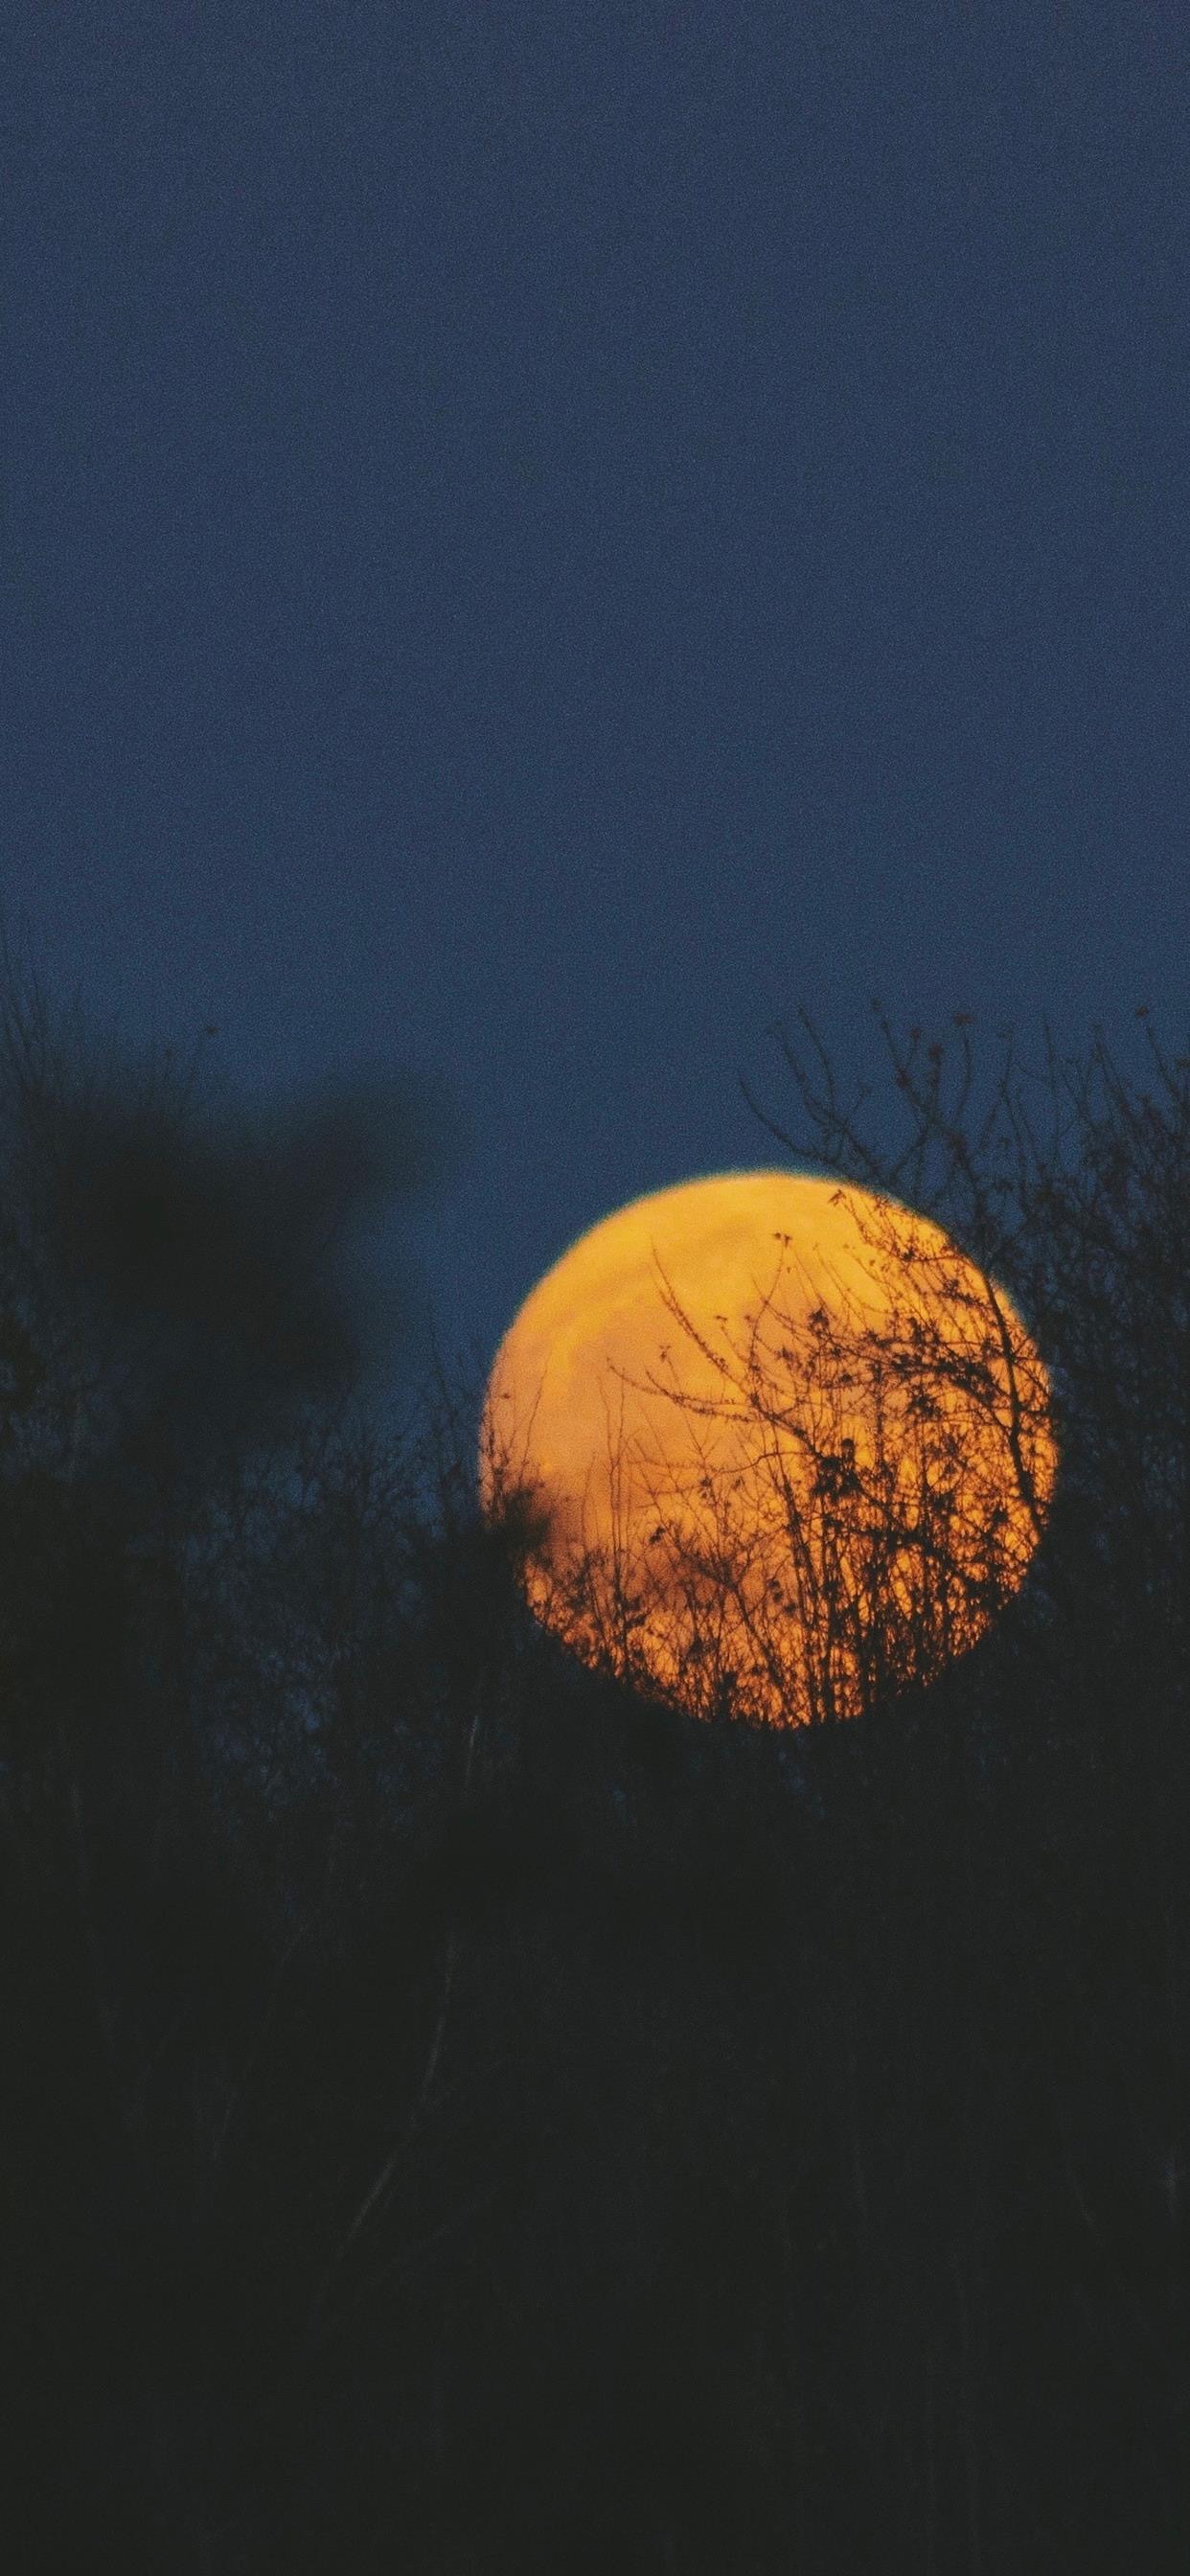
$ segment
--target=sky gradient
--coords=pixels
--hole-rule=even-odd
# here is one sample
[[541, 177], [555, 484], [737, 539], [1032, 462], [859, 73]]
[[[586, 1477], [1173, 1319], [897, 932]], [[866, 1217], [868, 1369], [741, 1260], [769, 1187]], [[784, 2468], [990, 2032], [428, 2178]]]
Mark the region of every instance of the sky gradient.
[[412, 1068], [458, 1103], [460, 1142], [417, 1236], [441, 1336], [488, 1353], [530, 1285], [578, 1232], [624, 1200], [696, 1172], [771, 1159], [737, 1091], [739, 1071], [788, 1109], [771, 1029], [805, 1003], [847, 1071], [872, 1065], [871, 993], [902, 1022], [973, 1012], [977, 1028], [1127, 1029], [1142, 1002], [1180, 1043], [1187, 1022], [1190, 26], [1174, 0], [935, 0], [680, 0], [586, 11], [569, 0], [151, 5], [79, 0], [10, 17], [2, 89], [11, 232], [2, 363], [7, 429], [0, 898], [49, 981], [142, 1033], [186, 1042], [208, 1023], [229, 1078], [263, 1093], [357, 1063]]

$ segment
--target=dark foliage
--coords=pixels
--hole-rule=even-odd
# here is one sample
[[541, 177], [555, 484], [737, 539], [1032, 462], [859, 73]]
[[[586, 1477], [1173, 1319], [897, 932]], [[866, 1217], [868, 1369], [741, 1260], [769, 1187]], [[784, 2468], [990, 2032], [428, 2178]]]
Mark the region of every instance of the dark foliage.
[[792, 1048], [808, 1142], [840, 1172], [897, 1183], [1007, 1278], [1054, 1370], [1064, 1452], [1060, 1495], [1033, 1577], [996, 1629], [939, 1684], [850, 1723], [781, 1735], [686, 1719], [568, 1664], [518, 1607], [518, 1530], [480, 1529], [471, 1500], [471, 1407], [438, 1391], [409, 1428], [379, 1432], [350, 1394], [360, 1338], [334, 1251], [361, 1205], [411, 1174], [401, 1119], [346, 1103], [278, 1136], [233, 1139], [169, 1073], [91, 1083], [25, 1005], [8, 1020], [0, 1357], [1, 2365], [4, 2377], [6, 2565], [32, 2575], [275, 2576], [557, 2576], [1051, 2576], [1183, 2567], [1190, 2535], [1187, 2195], [1190, 1951], [1186, 1631], [1190, 1472], [1190, 1102], [1183, 1069], [1157, 1056], [1148, 1098], [1102, 1052], [1029, 1085], [1010, 1065], [976, 1118], [969, 1057], [890, 1045], [911, 1131], [908, 1161], [871, 1157], [854, 1115]]

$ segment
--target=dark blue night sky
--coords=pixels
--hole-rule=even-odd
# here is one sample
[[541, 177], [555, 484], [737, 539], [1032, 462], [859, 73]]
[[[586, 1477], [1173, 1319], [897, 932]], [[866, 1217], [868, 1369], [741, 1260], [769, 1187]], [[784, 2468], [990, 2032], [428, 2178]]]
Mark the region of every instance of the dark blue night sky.
[[660, 0], [586, 9], [575, 0], [284, 0], [74, 0], [10, 15], [1, 88], [12, 245], [3, 372], [7, 425], [3, 723], [3, 909], [48, 976], [127, 1028], [186, 1042], [209, 1021], [228, 1077], [266, 1092], [356, 1061], [413, 1067], [458, 1100], [463, 1140], [418, 1235], [441, 1334], [489, 1350], [523, 1293], [574, 1234], [623, 1199], [699, 1170], [773, 1158], [736, 1089], [740, 1070], [787, 1109], [771, 1026], [805, 1003], [848, 1072], [873, 1063], [868, 997], [878, 990], [895, 1019], [1054, 1028], [1077, 1044], [1097, 1017], [1128, 1032], [1141, 1002], [1181, 1040], [1187, 1013], [1190, 26], [1181, 1]]

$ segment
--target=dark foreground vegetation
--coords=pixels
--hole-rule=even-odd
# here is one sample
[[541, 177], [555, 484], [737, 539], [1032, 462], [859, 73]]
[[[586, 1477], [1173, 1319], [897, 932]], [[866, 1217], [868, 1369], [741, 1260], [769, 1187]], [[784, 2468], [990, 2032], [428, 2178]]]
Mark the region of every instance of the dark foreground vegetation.
[[1011, 1284], [1053, 1370], [1064, 1468], [1048, 1534], [1024, 1593], [943, 1682], [848, 1723], [781, 1734], [687, 1719], [569, 1665], [518, 1609], [515, 1529], [482, 1532], [472, 1502], [473, 1409], [440, 1387], [405, 1429], [377, 1428], [351, 1394], [361, 1315], [343, 1260], [357, 1216], [412, 1176], [417, 1139], [377, 1095], [317, 1104], [266, 1136], [213, 1118], [169, 1065], [120, 1073], [19, 995], [7, 1007], [0, 1198], [0, 2330], [5, 2568], [143, 2576], [495, 2576], [1112, 2576], [1190, 2564], [1188, 1598], [1190, 1591], [1190, 1080], [1158, 1050], [1134, 1082], [1104, 1054], [1001, 1079], [978, 1109], [960, 1032], [941, 1051], [889, 1041], [908, 1150], [873, 1156], [823, 1066], [791, 1056], [799, 1150], [935, 1210]]

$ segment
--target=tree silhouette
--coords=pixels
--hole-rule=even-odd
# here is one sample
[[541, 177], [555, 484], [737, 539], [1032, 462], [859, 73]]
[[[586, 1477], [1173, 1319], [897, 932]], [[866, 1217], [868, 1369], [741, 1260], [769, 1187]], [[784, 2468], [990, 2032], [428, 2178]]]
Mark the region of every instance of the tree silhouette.
[[[705, 1722], [635, 1687], [628, 1663], [589, 1670], [529, 1613], [524, 1594], [543, 1533], [524, 1503], [485, 1517], [473, 1491], [478, 1392], [444, 1378], [385, 1420], [351, 1374], [369, 1343], [335, 1252], [379, 1148], [349, 1127], [311, 1196], [285, 1140], [295, 1127], [211, 1111], [199, 1069], [120, 1065], [19, 994], [0, 1061], [0, 1925], [0, 2172], [5, 2548], [22, 2575], [216, 2570], [246, 2576], [571, 2570], [693, 2576], [1024, 2576], [1182, 2567], [1190, 2526], [1186, 2177], [1190, 2146], [1186, 1605], [1188, 1069], [1147, 1042], [1151, 1074], [1131, 1080], [1099, 1041], [1079, 1063], [996, 1068], [981, 1108], [975, 1041], [894, 1039], [886, 1097], [845, 1104], [804, 1029], [793, 1154], [924, 1209], [1009, 1295], [1047, 1361], [1061, 1465], [1028, 1581], [964, 1655], [934, 1664], [934, 1607], [912, 1593], [859, 1717], [790, 1730]], [[837, 1546], [841, 1605], [889, 1577], [877, 1460], [846, 1458], [829, 1338], [809, 1326], [798, 1351], [813, 1402], [807, 1561], [821, 1584]], [[779, 1281], [763, 1320], [756, 1405], [786, 1398]], [[859, 1539], [831, 1540], [852, 1474], [865, 1498]], [[724, 1352], [733, 1403], [753, 1402], [746, 1352]], [[961, 1555], [947, 1615], [962, 1623], [972, 1576]], [[969, 1509], [938, 1503], [937, 1543]]]

